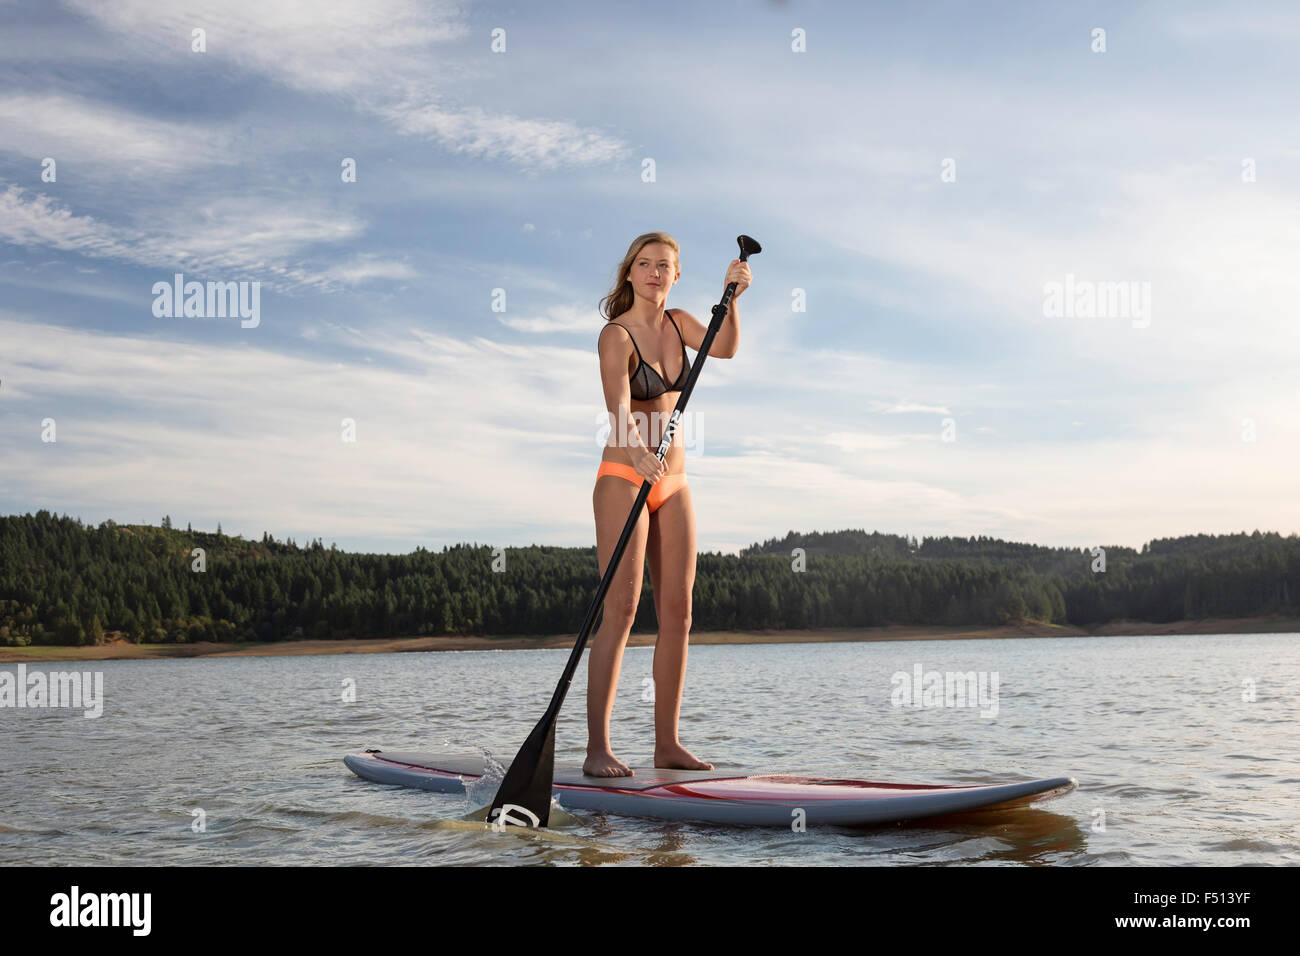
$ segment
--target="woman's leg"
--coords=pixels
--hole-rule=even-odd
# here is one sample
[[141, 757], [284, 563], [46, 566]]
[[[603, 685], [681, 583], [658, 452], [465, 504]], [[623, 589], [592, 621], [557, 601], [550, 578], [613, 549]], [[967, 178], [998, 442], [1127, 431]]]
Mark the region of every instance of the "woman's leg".
[[647, 553], [656, 606], [658, 633], [653, 665], [655, 709], [655, 736], [654, 766], [659, 767], [712, 770], [712, 765], [697, 758], [683, 747], [678, 739], [678, 722], [684, 684], [692, 607], [692, 595], [696, 566], [696, 542], [693, 506], [689, 486], [684, 486], [660, 506], [651, 518], [647, 543]]
[[[622, 654], [633, 624], [641, 591], [649, 513], [643, 508], [605, 598], [601, 623], [590, 643], [588, 654], [587, 712], [589, 737], [584, 772], [596, 776], [619, 776], [632, 774], [631, 770], [613, 754], [610, 738], [610, 719], [620, 672]], [[603, 576], [640, 487], [620, 477], [606, 475], [597, 479], [593, 499], [597, 537], [598, 565]]]

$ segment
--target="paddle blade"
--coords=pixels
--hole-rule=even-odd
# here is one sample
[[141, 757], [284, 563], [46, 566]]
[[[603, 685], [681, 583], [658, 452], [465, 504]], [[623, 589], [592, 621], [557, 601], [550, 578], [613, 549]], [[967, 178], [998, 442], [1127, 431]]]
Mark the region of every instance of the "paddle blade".
[[554, 719], [544, 719], [534, 729], [515, 757], [505, 775], [488, 812], [487, 820], [495, 825], [547, 827], [549, 821], [554, 770]]

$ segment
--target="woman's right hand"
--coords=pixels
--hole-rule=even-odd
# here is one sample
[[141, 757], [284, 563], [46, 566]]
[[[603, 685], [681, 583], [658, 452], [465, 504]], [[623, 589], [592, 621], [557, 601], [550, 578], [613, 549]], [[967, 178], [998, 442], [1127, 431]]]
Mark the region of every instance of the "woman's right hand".
[[632, 464], [637, 473], [645, 480], [649, 480], [653, 486], [666, 472], [666, 465], [659, 459], [657, 455], [645, 448], [631, 454]]

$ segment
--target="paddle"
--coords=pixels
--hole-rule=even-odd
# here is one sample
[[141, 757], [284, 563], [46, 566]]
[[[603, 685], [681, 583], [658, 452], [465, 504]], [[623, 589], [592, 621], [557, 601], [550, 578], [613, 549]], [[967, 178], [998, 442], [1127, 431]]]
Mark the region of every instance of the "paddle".
[[[594, 598], [588, 608], [580, 634], [546, 711], [518, 752], [505, 775], [486, 817], [497, 828], [508, 825], [546, 827], [549, 821], [554, 767], [554, 738], [556, 721], [592, 628], [652, 486], [647, 479], [642, 484]], [[726, 316], [737, 284], [733, 282], [727, 285], [722, 298], [712, 309], [712, 319], [656, 452], [660, 462], [665, 458], [714, 338]], [[738, 239], [741, 262], [762, 251], [760, 243], [742, 234]], [[516, 810], [524, 817], [511, 816]]]

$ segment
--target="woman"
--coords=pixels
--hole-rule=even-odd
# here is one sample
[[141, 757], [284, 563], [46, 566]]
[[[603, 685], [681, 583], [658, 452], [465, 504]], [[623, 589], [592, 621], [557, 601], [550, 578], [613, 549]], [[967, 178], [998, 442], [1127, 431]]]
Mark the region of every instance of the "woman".
[[[669, 291], [679, 277], [677, 241], [664, 232], [650, 232], [634, 240], [620, 266], [613, 291], [600, 302], [608, 323], [597, 338], [602, 384], [611, 427], [593, 493], [599, 566], [602, 576], [644, 479], [653, 485], [604, 602], [603, 617], [589, 650], [587, 694], [589, 737], [584, 773], [597, 776], [630, 776], [634, 772], [612, 753], [609, 725], [623, 652], [634, 620], [642, 585], [642, 567], [648, 555], [659, 629], [653, 661], [656, 767], [711, 770], [712, 765], [695, 757], [678, 741], [678, 721], [685, 673], [696, 557], [694, 514], [686, 480], [680, 427], [662, 464], [654, 454], [690, 370], [686, 347], [699, 351], [707, 327], [685, 310], [664, 308]], [[737, 299], [751, 281], [749, 266], [738, 259], [731, 262], [723, 284], [738, 283], [728, 314], [710, 346], [709, 358], [732, 358], [739, 341]]]

